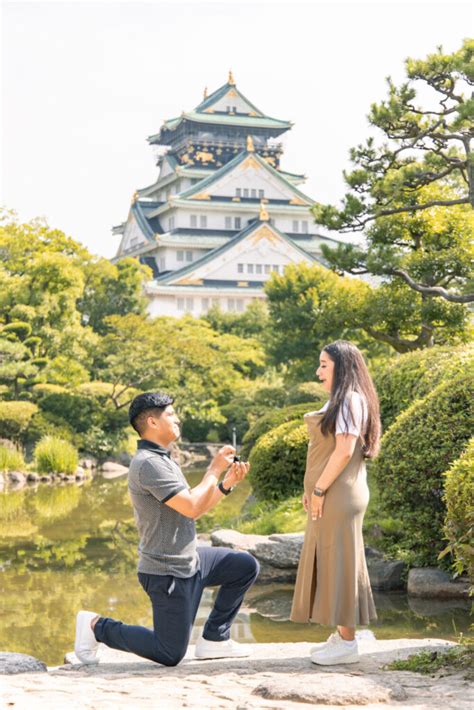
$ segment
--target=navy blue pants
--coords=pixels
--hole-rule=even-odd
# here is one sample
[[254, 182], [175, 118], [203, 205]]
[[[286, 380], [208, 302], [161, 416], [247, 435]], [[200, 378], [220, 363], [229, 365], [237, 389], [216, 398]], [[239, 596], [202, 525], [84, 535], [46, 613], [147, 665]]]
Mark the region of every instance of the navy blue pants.
[[127, 625], [109, 618], [100, 617], [94, 628], [95, 638], [111, 648], [126, 651], [168, 666], [176, 666], [185, 655], [203, 591], [205, 587], [220, 586], [213, 608], [204, 626], [203, 635], [205, 639], [219, 641], [229, 639], [230, 627], [242, 603], [244, 595], [256, 579], [259, 569], [258, 561], [247, 552], [240, 552], [220, 547], [197, 547], [201, 569], [191, 578], [181, 578], [169, 575], [138, 574], [139, 580], [152, 602], [153, 614], [153, 630], [144, 627]]

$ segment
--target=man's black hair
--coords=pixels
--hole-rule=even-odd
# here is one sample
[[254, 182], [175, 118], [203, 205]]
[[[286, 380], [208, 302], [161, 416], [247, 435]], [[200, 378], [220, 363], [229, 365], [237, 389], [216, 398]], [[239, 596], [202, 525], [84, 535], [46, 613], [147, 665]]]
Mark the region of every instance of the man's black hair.
[[[173, 404], [174, 398], [165, 393], [155, 392], [150, 392], [141, 394], [135, 397], [131, 403], [129, 409], [129, 420], [134, 429], [141, 435], [146, 418], [154, 413], [159, 415], [169, 405]], [[154, 411], [159, 410], [158, 412]]]

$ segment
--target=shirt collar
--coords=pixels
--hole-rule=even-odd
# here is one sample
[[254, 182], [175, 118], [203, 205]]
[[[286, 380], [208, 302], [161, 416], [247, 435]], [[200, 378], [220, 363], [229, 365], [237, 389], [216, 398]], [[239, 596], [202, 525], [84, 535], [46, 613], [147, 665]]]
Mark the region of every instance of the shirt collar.
[[139, 450], [143, 449], [155, 452], [170, 457], [170, 451], [159, 444], [146, 439], [139, 439], [137, 442], [137, 449]]

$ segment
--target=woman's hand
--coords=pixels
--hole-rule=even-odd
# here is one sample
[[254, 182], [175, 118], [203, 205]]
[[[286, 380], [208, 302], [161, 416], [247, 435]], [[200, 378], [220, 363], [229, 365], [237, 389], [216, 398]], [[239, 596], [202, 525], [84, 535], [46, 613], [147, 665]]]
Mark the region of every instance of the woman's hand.
[[305, 492], [304, 491], [301, 502], [304, 508], [305, 512], [308, 512], [308, 498]]
[[323, 511], [325, 496], [317, 496], [313, 494], [311, 496], [311, 515], [313, 521], [320, 519], [323, 515]]

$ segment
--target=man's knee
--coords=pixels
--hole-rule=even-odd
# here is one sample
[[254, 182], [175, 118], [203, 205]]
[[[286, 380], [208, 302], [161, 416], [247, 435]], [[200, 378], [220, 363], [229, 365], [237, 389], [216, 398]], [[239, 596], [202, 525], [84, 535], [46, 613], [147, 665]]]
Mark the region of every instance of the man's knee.
[[184, 657], [186, 652], [186, 648], [185, 650], [181, 650], [165, 652], [158, 652], [153, 660], [156, 662], [169, 667], [176, 666], [179, 664]]
[[247, 552], [239, 552], [238, 555], [238, 562], [242, 577], [247, 577], [250, 579], [255, 579], [258, 575], [260, 570], [260, 566], [258, 560], [254, 556]]

